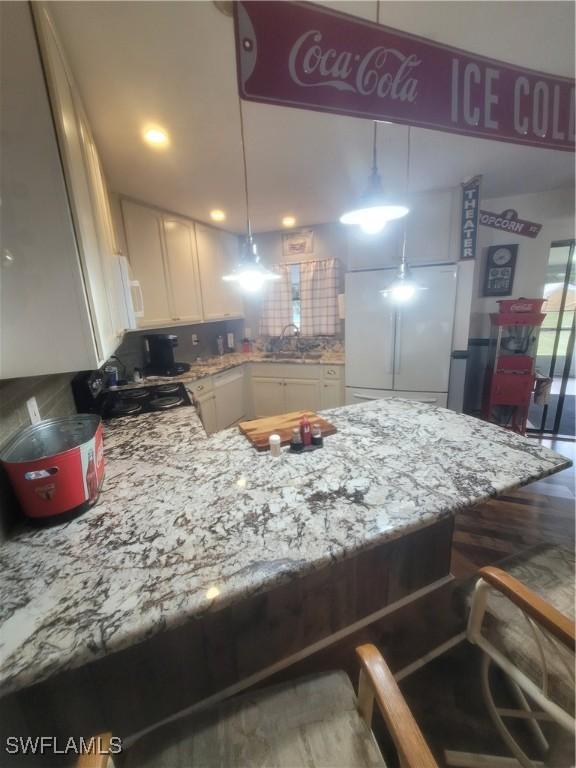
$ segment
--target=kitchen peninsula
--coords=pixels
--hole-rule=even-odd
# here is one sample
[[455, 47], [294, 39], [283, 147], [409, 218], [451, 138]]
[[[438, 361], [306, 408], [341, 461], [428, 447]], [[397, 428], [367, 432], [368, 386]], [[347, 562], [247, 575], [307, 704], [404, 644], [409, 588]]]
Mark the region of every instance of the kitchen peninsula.
[[[117, 419], [107, 425], [105, 436], [107, 475], [98, 505], [70, 523], [42, 530], [23, 530], [2, 545], [0, 651], [4, 712], [42, 700], [53, 685], [67, 697], [87, 684], [98, 700], [113, 691], [116, 726], [126, 730], [143, 726], [128, 702], [154, 695], [154, 681], [180, 681], [184, 692], [174, 698], [182, 706], [218, 691], [448, 574], [453, 514], [482, 500], [565, 468], [571, 462], [534, 442], [475, 419], [415, 402], [392, 399], [334, 409], [327, 414], [339, 431], [325, 440], [325, 449], [305, 455], [284, 454], [278, 459], [256, 452], [235, 427], [207, 437], [193, 408], [180, 408], [161, 416]], [[67, 712], [89, 726], [103, 725], [94, 714]], [[148, 717], [167, 716], [171, 707], [160, 703]], [[265, 625], [266, 644], [259, 633]]]

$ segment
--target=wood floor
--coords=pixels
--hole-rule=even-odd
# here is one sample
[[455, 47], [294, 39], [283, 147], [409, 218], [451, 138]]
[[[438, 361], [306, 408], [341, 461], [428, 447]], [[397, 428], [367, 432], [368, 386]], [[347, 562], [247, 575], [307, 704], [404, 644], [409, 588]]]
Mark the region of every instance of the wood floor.
[[[458, 578], [465, 578], [473, 575], [479, 567], [497, 562], [508, 556], [540, 543], [560, 543], [570, 546], [574, 546], [575, 528], [575, 477], [574, 466], [566, 470], [457, 515], [454, 533], [451, 572]], [[573, 442], [542, 440], [542, 444], [567, 457], [576, 460], [576, 448]]]

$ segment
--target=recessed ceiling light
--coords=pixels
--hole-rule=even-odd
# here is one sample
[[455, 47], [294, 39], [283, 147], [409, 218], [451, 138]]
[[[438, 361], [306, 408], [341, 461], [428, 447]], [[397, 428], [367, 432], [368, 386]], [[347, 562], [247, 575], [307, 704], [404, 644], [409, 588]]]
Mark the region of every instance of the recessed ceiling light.
[[220, 222], [224, 221], [226, 218], [226, 216], [225, 212], [219, 209], [215, 209], [211, 211], [210, 212], [210, 216], [213, 221]]
[[296, 220], [294, 216], [284, 216], [282, 220], [282, 225], [289, 228], [294, 226], [296, 224]]
[[143, 136], [144, 140], [151, 146], [158, 148], [163, 148], [169, 146], [169, 137], [166, 131], [158, 127], [150, 127], [144, 130]]

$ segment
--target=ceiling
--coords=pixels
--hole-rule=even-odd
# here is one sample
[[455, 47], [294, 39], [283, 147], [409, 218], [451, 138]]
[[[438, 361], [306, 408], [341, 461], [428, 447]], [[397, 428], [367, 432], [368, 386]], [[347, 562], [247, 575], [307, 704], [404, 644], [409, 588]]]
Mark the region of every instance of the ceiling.
[[[232, 19], [218, 10], [212, 2], [52, 2], [50, 6], [85, 103], [112, 190], [206, 222], [212, 208], [227, 211], [226, 229], [243, 232], [245, 213]], [[299, 225], [334, 221], [365, 186], [369, 169], [371, 126], [369, 121], [274, 106], [244, 103], [251, 214], [255, 231], [278, 230], [283, 215], [294, 214]], [[570, 2], [382, 2], [380, 15], [383, 23], [468, 50], [559, 75], [574, 76], [574, 4]], [[410, 191], [455, 187], [465, 178], [482, 172], [484, 197], [540, 191], [574, 185], [574, 157], [569, 153], [526, 147], [412, 128], [411, 138]], [[387, 124], [380, 126], [379, 163], [385, 185], [405, 191], [407, 127]], [[147, 124], [158, 124], [170, 132], [170, 146], [163, 151], [150, 149], [140, 137]], [[375, 2], [329, 2], [325, 4], [365, 18], [375, 18]]]

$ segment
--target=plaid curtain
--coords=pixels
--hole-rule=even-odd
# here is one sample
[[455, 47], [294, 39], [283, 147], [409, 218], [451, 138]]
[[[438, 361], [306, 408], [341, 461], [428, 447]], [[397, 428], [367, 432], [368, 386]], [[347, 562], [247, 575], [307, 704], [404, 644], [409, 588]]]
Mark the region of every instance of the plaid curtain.
[[273, 270], [281, 275], [281, 279], [269, 282], [265, 287], [266, 292], [262, 304], [262, 309], [260, 317], [260, 335], [279, 336], [286, 325], [292, 322], [292, 293], [289, 264], [274, 265]]
[[338, 261], [333, 259], [318, 261], [308, 261], [300, 263], [301, 332], [302, 336], [335, 335], [339, 330], [338, 303]]

